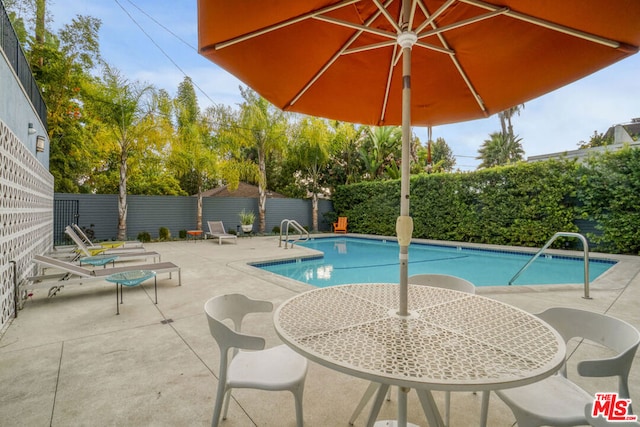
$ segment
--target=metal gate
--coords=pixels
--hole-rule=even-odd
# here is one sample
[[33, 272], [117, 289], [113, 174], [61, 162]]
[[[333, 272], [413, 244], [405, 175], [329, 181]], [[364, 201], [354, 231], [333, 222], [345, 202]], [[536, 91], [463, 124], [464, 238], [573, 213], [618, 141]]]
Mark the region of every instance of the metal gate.
[[66, 226], [77, 222], [79, 215], [79, 200], [54, 200], [54, 246], [63, 245], [69, 243], [64, 231]]

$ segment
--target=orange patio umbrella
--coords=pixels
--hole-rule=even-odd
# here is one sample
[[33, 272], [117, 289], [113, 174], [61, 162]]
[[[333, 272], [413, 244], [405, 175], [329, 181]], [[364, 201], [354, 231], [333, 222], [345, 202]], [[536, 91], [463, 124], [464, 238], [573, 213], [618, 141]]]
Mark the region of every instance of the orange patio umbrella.
[[284, 110], [367, 125], [403, 125], [401, 206], [397, 227], [400, 249], [400, 316], [408, 315], [406, 296], [408, 252], [412, 229], [409, 213], [409, 150], [411, 125], [430, 126], [485, 117], [522, 103], [588, 75], [637, 52], [640, 44], [640, 1], [636, 0], [486, 0], [267, 0], [259, 2], [244, 0], [198, 0], [199, 52], [237, 77], [276, 106]]

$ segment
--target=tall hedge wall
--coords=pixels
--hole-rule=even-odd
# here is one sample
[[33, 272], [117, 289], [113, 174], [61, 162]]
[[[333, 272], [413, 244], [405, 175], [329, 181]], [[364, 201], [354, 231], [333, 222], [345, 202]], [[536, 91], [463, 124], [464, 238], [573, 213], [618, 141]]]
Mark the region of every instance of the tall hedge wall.
[[[579, 231], [575, 220], [595, 221], [598, 232], [588, 234], [592, 247], [614, 253], [638, 253], [640, 245], [640, 150], [628, 149], [615, 153], [597, 157], [582, 165], [572, 161], [549, 161], [494, 168], [469, 173], [417, 175], [411, 177], [410, 213], [414, 220], [414, 237], [442, 240], [538, 247], [542, 246], [557, 231]], [[339, 187], [333, 197], [334, 209], [339, 215], [349, 217], [349, 232], [382, 235], [395, 235], [395, 221], [399, 214], [400, 180], [367, 182]], [[559, 240], [557, 245], [563, 245], [565, 241]]]

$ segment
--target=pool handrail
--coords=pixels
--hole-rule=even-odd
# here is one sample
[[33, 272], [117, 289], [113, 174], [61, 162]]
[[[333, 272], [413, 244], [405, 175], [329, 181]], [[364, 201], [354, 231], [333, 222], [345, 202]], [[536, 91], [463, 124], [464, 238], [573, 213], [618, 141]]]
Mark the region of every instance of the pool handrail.
[[283, 219], [281, 222], [280, 229], [279, 248], [281, 245], [283, 234], [283, 229], [285, 232], [285, 249], [289, 248], [288, 247], [289, 237], [289, 225], [301, 235], [291, 242], [291, 248], [296, 243], [294, 242], [301, 240], [304, 236], [304, 241], [309, 240], [310, 236], [308, 231], [301, 226], [296, 220], [288, 219]]
[[510, 287], [516, 279], [551, 245], [558, 237], [575, 237], [581, 240], [583, 247], [584, 269], [584, 299], [592, 299], [589, 295], [589, 248], [587, 240], [582, 234], [573, 232], [557, 232], [547, 242], [511, 279], [508, 283]]

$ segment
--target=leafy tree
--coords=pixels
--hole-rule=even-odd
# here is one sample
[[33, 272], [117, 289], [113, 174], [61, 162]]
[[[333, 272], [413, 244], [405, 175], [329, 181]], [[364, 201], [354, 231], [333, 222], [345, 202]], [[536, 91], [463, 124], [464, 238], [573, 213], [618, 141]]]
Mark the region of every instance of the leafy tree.
[[485, 140], [479, 151], [478, 159], [483, 160], [478, 168], [486, 168], [514, 163], [523, 159], [524, 151], [521, 144], [521, 139], [516, 137], [505, 137], [501, 132], [495, 132], [490, 135], [490, 139]]
[[397, 173], [393, 172], [399, 172], [399, 164], [401, 157], [401, 141], [402, 135], [400, 127], [391, 126], [385, 127], [366, 127], [364, 131], [364, 137], [359, 151], [364, 167], [365, 179], [374, 180], [391, 174], [393, 178], [397, 178]]
[[362, 178], [361, 170], [362, 168], [362, 160], [359, 154], [359, 150], [363, 138], [365, 127], [357, 127], [350, 123], [335, 121], [330, 121], [330, 128], [331, 158], [328, 167], [326, 182], [333, 191], [339, 185], [341, 185], [359, 182]]
[[425, 146], [420, 145], [417, 151], [418, 160], [416, 163], [418, 170], [415, 172], [424, 171], [429, 173], [434, 172], [451, 172], [456, 164], [456, 160], [451, 149], [443, 138], [437, 138], [437, 140]]
[[613, 144], [613, 134], [606, 136], [605, 134], [595, 131], [588, 142], [581, 141], [578, 145], [580, 149], [585, 149]]
[[198, 105], [194, 87], [192, 81], [188, 76], [179, 84], [177, 97], [174, 101], [177, 126], [177, 137], [172, 151], [171, 162], [180, 177], [188, 176], [194, 181], [197, 198], [197, 209], [196, 222], [198, 231], [202, 229], [202, 192], [210, 182], [210, 178], [216, 175], [217, 159], [216, 153], [212, 149], [208, 125], [201, 115]]
[[88, 88], [87, 104], [90, 105], [92, 113], [99, 117], [102, 125], [101, 142], [111, 156], [111, 160], [116, 160], [119, 174], [118, 185], [118, 239], [125, 240], [127, 236], [127, 185], [129, 161], [130, 157], [140, 152], [149, 142], [146, 136], [158, 125], [154, 116], [156, 112], [154, 100], [155, 89], [151, 86], [143, 85], [138, 82], [131, 82], [122, 76], [118, 70], [112, 68], [105, 64], [101, 81], [97, 82]]
[[265, 215], [266, 209], [267, 159], [267, 158], [281, 151], [288, 140], [287, 135], [288, 128], [287, 115], [250, 89], [241, 87], [241, 94], [244, 100], [240, 107], [240, 115], [237, 127], [233, 133], [233, 138], [248, 150], [254, 152], [258, 170], [259, 208], [259, 233], [265, 233], [266, 221]]
[[29, 37], [23, 18], [17, 18], [18, 33], [35, 78], [42, 91], [48, 114], [47, 121], [50, 142], [50, 170], [54, 178], [54, 192], [85, 192], [89, 190], [85, 184], [92, 160], [87, 143], [89, 136], [84, 107], [82, 87], [84, 83], [91, 80], [89, 72], [93, 65], [93, 60], [100, 58], [98, 39], [98, 33], [101, 23], [95, 18], [78, 16], [62, 28], [57, 35], [47, 32], [44, 24], [49, 21], [45, 14], [45, 0], [35, 2], [12, 2], [11, 6], [23, 16], [34, 32], [34, 36]]
[[318, 232], [318, 195], [323, 193], [323, 173], [330, 158], [330, 137], [327, 125], [325, 121], [319, 118], [311, 117], [304, 117], [297, 126], [292, 144], [287, 152], [298, 167], [297, 182], [311, 195], [312, 205], [312, 228], [314, 232]]

